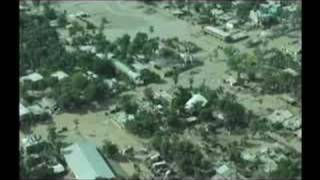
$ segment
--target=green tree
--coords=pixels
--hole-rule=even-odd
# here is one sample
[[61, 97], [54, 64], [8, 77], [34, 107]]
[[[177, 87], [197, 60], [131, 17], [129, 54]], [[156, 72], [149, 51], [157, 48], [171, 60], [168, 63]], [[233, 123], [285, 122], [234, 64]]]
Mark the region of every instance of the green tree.
[[133, 97], [134, 96], [129, 95], [125, 95], [121, 97], [119, 103], [123, 110], [128, 114], [134, 114], [136, 113], [138, 109], [138, 105], [135, 101]]
[[145, 97], [149, 100], [149, 101], [154, 102], [154, 92], [152, 88], [150, 87], [146, 87], [148, 88], [145, 88], [143, 92]]
[[115, 159], [116, 158], [120, 155], [119, 153], [119, 149], [117, 145], [107, 140], [104, 140], [103, 143], [102, 150], [107, 156], [108, 157]]
[[40, 0], [32, 0], [32, 4], [36, 7], [39, 7], [40, 3]]
[[57, 19], [57, 15], [56, 11], [52, 8], [51, 8], [49, 3], [46, 3], [43, 5], [44, 8], [44, 12], [45, 18], [46, 16], [49, 20], [53, 20]]
[[250, 11], [258, 6], [257, 2], [251, 1], [247, 2], [244, 2], [239, 4], [237, 8], [237, 11], [236, 12], [238, 17], [244, 21], [248, 19]]
[[143, 80], [144, 84], [154, 83], [158, 83], [161, 82], [161, 78], [160, 75], [159, 75], [156, 73], [147, 69], [144, 69], [140, 71], [141, 79]]
[[55, 144], [57, 141], [58, 135], [56, 131], [56, 126], [54, 125], [49, 125], [47, 130], [48, 132], [48, 141], [53, 144]]
[[152, 33], [154, 32], [154, 27], [153, 26], [149, 26], [149, 32]]
[[138, 32], [130, 45], [129, 50], [128, 48], [128, 53], [131, 54], [138, 54], [142, 49], [144, 45], [148, 40], [148, 36], [147, 34], [142, 32]]
[[174, 93], [174, 97], [171, 103], [172, 109], [174, 111], [178, 110], [183, 111], [184, 109], [185, 104], [192, 96], [192, 95], [187, 88], [184, 88], [182, 87], [180, 85]]
[[191, 77], [189, 79], [189, 87], [191, 91], [193, 88], [194, 79], [195, 78]]
[[175, 85], [179, 84], [178, 83], [179, 77], [179, 73], [175, 68], [173, 71], [173, 80]]
[[80, 72], [76, 73], [72, 76], [71, 82], [72, 84], [72, 88], [81, 90], [86, 87], [87, 83], [87, 80], [85, 76]]
[[299, 163], [301, 163], [302, 162], [286, 159], [288, 160], [283, 160], [278, 163], [278, 169], [272, 172], [271, 171], [270, 177], [275, 178], [299, 178], [297, 177], [301, 176], [301, 169], [299, 167]]
[[142, 112], [137, 113], [134, 120], [128, 121], [125, 123], [125, 127], [131, 132], [138, 135], [139, 136], [148, 138], [152, 136], [158, 129], [159, 124], [157, 116], [149, 112], [144, 111], [140, 111]]
[[182, 121], [184, 120], [181, 120], [176, 112], [172, 112], [168, 115], [167, 119], [167, 123], [169, 127], [175, 129], [173, 130], [177, 130], [181, 129], [180, 130], [184, 129], [185, 125], [186, 124]]
[[64, 11], [63, 14], [62, 14], [58, 17], [57, 22], [60, 27], [65, 27], [68, 23], [67, 16], [66, 15], [66, 11]]

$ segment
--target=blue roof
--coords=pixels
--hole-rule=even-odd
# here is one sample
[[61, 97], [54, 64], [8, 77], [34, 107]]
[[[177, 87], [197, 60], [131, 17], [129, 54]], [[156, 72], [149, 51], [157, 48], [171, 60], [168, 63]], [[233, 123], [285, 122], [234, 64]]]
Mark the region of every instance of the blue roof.
[[94, 179], [97, 177], [113, 178], [115, 175], [109, 166], [104, 160], [97, 150], [95, 145], [91, 143], [85, 142], [81, 142], [83, 143], [76, 143], [64, 149], [64, 156], [68, 165], [77, 179]]

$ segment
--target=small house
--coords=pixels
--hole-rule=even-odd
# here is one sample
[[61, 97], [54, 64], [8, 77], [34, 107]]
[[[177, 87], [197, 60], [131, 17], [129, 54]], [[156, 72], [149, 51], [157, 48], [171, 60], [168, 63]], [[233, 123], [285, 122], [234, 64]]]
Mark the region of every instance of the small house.
[[283, 72], [291, 75], [295, 77], [299, 75], [297, 71], [296, 71], [291, 68], [287, 68], [282, 70]]
[[58, 21], [56, 20], [51, 20], [49, 23], [51, 27], [57, 27], [58, 25]]
[[211, 12], [212, 15], [215, 16], [219, 16], [223, 15], [224, 11], [220, 9], [212, 9]]
[[30, 9], [30, 8], [24, 5], [19, 5], [19, 10], [24, 11], [29, 11]]
[[191, 95], [193, 96], [186, 102], [185, 107], [186, 110], [191, 110], [196, 104], [200, 103], [203, 108], [207, 103], [209, 101], [203, 96], [200, 94], [193, 94], [195, 95]]
[[226, 83], [230, 85], [230, 86], [234, 86], [237, 82], [237, 81], [234, 77], [230, 76], [224, 79], [225, 84]]
[[117, 91], [117, 89], [119, 85], [118, 81], [114, 78], [110, 78], [112, 79], [104, 79], [103, 82], [105, 84], [108, 86], [108, 89], [109, 87], [112, 93], [116, 93]]
[[237, 174], [235, 169], [233, 165], [231, 164], [223, 164], [221, 165], [215, 169], [216, 171], [216, 175], [221, 175], [219, 176], [226, 178], [224, 179], [236, 178], [236, 174]]
[[286, 120], [292, 117], [293, 117], [293, 115], [290, 111], [286, 110], [277, 110], [275, 111], [266, 118], [269, 120], [273, 123], [282, 123]]
[[248, 151], [245, 151], [241, 152], [241, 158], [245, 160], [250, 162], [254, 162], [256, 159], [257, 158], [255, 154]]
[[139, 73], [135, 72], [129, 67], [125, 64], [117, 60], [112, 60], [112, 62], [116, 69], [124, 74], [131, 80], [136, 84], [142, 84], [144, 83], [141, 78]]
[[156, 153], [154, 154], [153, 154], [150, 156], [150, 160], [153, 162], [159, 160], [160, 158], [160, 153]]
[[136, 62], [133, 63], [132, 66], [137, 72], [139, 72], [143, 70], [143, 69], [147, 69], [147, 66], [143, 64], [136, 61]]
[[287, 128], [287, 129], [294, 130], [295, 130], [301, 127], [301, 119], [297, 117], [292, 117], [294, 118], [290, 118], [286, 120], [283, 122], [283, 126]]
[[63, 165], [59, 163], [53, 166], [52, 167], [54, 173], [56, 174], [60, 174], [66, 171], [65, 170], [65, 169]]
[[74, 15], [75, 17], [80, 18], [85, 18], [89, 17], [89, 14], [81, 11], [79, 12], [78, 12], [75, 14]]
[[210, 180], [228, 180], [228, 179], [221, 175], [217, 174], [213, 176], [213, 178], [212, 176]]
[[175, 16], [180, 17], [184, 15], [186, 13], [183, 11], [178, 9], [173, 11], [172, 10], [172, 14]]
[[31, 114], [31, 111], [22, 104], [20, 102], [19, 109], [19, 114], [20, 122], [22, 120], [27, 116]]
[[167, 165], [166, 161], [163, 160], [163, 161], [156, 162], [152, 164], [152, 169], [156, 169], [164, 167], [168, 166]]
[[301, 128], [295, 132], [295, 134], [301, 141], [302, 136], [302, 132]]
[[292, 105], [296, 104], [297, 101], [292, 97], [286, 94], [283, 94], [280, 98], [286, 102]]
[[81, 51], [88, 52], [95, 54], [96, 53], [96, 49], [95, 46], [89, 45], [82, 45], [84, 46], [79, 46], [79, 48]]
[[205, 32], [214, 36], [220, 39], [221, 40], [225, 40], [228, 36], [229, 38], [230, 34], [220, 29], [210, 26], [206, 26], [204, 29]]
[[239, 32], [235, 33], [227, 37], [226, 40], [229, 42], [235, 42], [243, 40], [249, 37], [248, 35], [242, 32]]
[[69, 77], [69, 75], [62, 71], [58, 71], [56, 72], [51, 74], [51, 77], [54, 77], [58, 79], [59, 81], [65, 78]]
[[36, 72], [32, 73], [28, 75], [24, 76], [20, 78], [20, 81], [23, 82], [26, 80], [33, 81], [31, 82], [36, 82], [42, 80], [43, 78], [44, 77], [40, 74]]
[[198, 120], [198, 118], [194, 116], [186, 118], [186, 120], [188, 123], [192, 123]]
[[35, 104], [36, 105], [29, 106], [28, 108], [31, 112], [33, 115], [38, 116], [42, 115], [47, 113], [46, 110], [39, 105]]
[[104, 59], [105, 55], [102, 53], [97, 53], [96, 56], [100, 59]]
[[42, 108], [51, 113], [52, 112], [53, 112], [56, 106], [56, 102], [55, 100], [51, 98], [43, 97], [40, 102], [37, 103], [42, 107]]

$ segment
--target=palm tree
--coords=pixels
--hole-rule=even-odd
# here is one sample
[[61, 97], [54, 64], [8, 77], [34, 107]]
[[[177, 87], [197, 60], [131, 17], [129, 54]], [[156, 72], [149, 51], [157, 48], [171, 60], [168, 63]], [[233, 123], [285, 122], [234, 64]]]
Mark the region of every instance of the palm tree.
[[193, 77], [191, 77], [189, 78], [189, 82], [190, 90], [194, 89], [193, 88], [193, 85], [194, 81]]
[[74, 121], [73, 121], [75, 125], [75, 129], [78, 130], [79, 120], [78, 119], [74, 119]]
[[175, 70], [174, 68], [173, 73], [173, 77], [174, 85], [176, 86], [178, 84], [179, 78], [179, 73], [176, 68]]

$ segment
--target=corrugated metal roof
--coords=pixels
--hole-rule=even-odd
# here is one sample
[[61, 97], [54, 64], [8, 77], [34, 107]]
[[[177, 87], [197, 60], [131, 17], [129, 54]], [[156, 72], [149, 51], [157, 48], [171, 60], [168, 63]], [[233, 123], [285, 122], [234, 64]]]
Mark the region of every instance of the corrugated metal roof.
[[216, 34], [220, 36], [225, 37], [229, 36], [229, 33], [226, 32], [220, 29], [210, 26], [206, 26], [205, 29], [206, 30], [212, 33]]
[[24, 106], [24, 105], [20, 103], [19, 108], [19, 116], [21, 117], [25, 115], [30, 113], [30, 110]]
[[21, 81], [29, 80], [33, 82], [39, 81], [43, 79], [43, 76], [41, 74], [34, 72], [36, 73], [34, 73], [21, 77], [20, 80]]
[[113, 178], [115, 176], [108, 164], [107, 164], [98, 152], [95, 145], [91, 143], [85, 142], [80, 142], [82, 143], [77, 143], [70, 146], [64, 149], [64, 155], [67, 163], [77, 179], [94, 179], [97, 177]]

